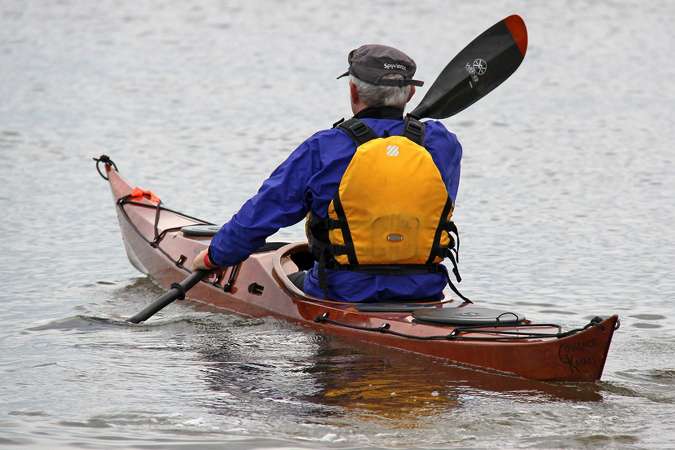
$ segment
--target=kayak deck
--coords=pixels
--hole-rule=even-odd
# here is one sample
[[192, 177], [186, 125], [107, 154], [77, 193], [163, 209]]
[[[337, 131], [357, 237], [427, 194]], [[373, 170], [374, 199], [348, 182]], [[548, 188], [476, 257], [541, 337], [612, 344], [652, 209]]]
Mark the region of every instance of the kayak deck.
[[[415, 318], [415, 311], [362, 311], [357, 304], [324, 300], [307, 296], [292, 284], [287, 275], [296, 271], [307, 262], [306, 244], [295, 243], [281, 246], [271, 246], [252, 255], [245, 261], [199, 283], [188, 292], [189, 299], [247, 316], [276, 316], [322, 332], [463, 364], [539, 380], [592, 381], [600, 379], [614, 330], [618, 327], [618, 317], [614, 315], [604, 320], [594, 320], [583, 328], [564, 332], [557, 325], [532, 323], [526, 320], [511, 321], [488, 326], [455, 325], [422, 321]], [[163, 207], [153, 195], [139, 196], [111, 165], [106, 162], [105, 169], [115, 202], [125, 248], [130, 261], [138, 269], [166, 288], [188, 276], [192, 259], [210, 244], [210, 234], [182, 233], [183, 227], [210, 223]], [[448, 301], [421, 305], [424, 310], [457, 311], [471, 311], [471, 303], [452, 307]]]

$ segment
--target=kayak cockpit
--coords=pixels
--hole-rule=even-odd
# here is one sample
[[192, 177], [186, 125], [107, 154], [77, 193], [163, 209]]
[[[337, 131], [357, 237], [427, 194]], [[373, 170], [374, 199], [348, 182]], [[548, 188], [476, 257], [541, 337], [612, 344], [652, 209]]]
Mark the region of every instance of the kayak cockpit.
[[332, 304], [339, 303], [347, 305], [360, 312], [377, 313], [410, 313], [415, 321], [422, 322], [449, 325], [480, 325], [484, 326], [501, 325], [514, 325], [527, 323], [525, 317], [521, 314], [511, 311], [477, 307], [467, 301], [456, 307], [443, 307], [452, 300], [439, 301], [435, 300], [431, 301], [415, 300], [376, 302], [361, 302], [357, 303], [339, 302], [309, 296], [298, 287], [289, 277], [298, 271], [311, 269], [314, 262], [306, 243], [293, 243], [280, 248], [273, 257], [274, 267], [274, 273], [282, 287], [295, 297], [311, 301], [327, 302]]

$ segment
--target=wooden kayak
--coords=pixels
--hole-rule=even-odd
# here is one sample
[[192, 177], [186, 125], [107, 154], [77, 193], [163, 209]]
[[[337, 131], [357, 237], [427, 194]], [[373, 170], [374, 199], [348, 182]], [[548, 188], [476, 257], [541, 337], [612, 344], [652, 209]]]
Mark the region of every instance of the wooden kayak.
[[[557, 325], [530, 321], [513, 312], [479, 308], [474, 304], [460, 303], [447, 294], [444, 302], [367, 303], [359, 304], [333, 301], [307, 296], [289, 280], [288, 275], [312, 264], [305, 243], [277, 244], [271, 243], [238, 265], [227, 268], [198, 283], [186, 294], [190, 300], [210, 305], [226, 311], [253, 317], [274, 316], [325, 333], [380, 346], [416, 353], [462, 365], [521, 376], [527, 379], [583, 382], [600, 380], [613, 334], [620, 324], [616, 315], [603, 319], [596, 318], [581, 328], [564, 331]], [[118, 172], [113, 162], [106, 157], [96, 161], [99, 173], [109, 181], [128, 258], [135, 267], [166, 289], [191, 273], [191, 260], [202, 250], [208, 247], [211, 237], [218, 228], [208, 222], [167, 208], [154, 194], [131, 186]]]

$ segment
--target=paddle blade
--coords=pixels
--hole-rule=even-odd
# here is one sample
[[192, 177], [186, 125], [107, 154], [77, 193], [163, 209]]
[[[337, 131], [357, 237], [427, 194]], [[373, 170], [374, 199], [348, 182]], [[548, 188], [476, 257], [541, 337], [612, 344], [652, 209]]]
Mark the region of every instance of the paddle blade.
[[443, 119], [454, 115], [471, 105], [494, 89], [507, 79], [520, 65], [525, 55], [527, 47], [527, 32], [525, 24], [519, 15], [511, 15], [493, 26], [477, 37], [468, 45], [446, 66], [417, 107], [410, 114], [417, 118], [428, 118]]

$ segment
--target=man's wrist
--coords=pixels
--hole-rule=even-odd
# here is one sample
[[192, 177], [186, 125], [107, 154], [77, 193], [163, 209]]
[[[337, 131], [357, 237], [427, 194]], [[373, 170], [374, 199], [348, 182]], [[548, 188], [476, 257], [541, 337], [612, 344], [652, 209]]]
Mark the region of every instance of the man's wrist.
[[205, 266], [208, 270], [213, 269], [217, 267], [213, 262], [210, 256], [210, 247], [204, 255], [203, 262]]

